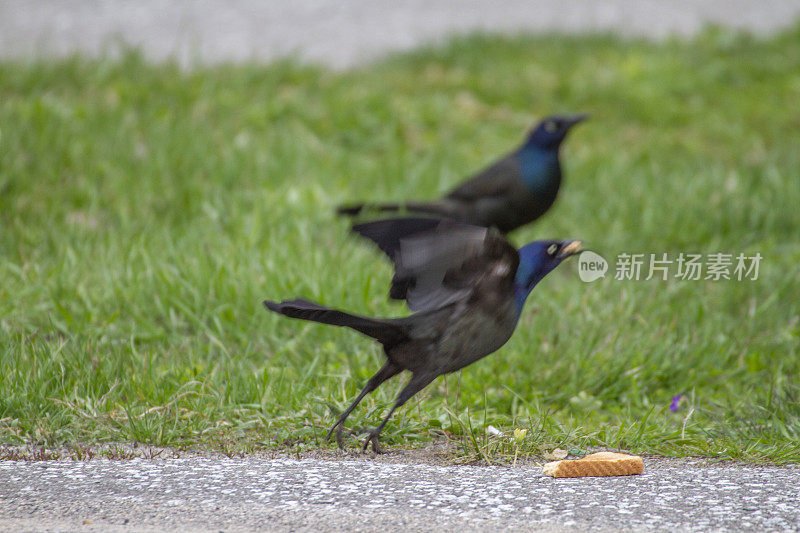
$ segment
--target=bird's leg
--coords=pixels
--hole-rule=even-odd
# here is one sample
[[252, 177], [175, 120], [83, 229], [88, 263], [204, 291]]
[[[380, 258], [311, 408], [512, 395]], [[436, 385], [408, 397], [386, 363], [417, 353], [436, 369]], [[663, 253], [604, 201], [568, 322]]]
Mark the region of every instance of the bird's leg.
[[368, 436], [363, 445], [362, 451], [366, 452], [368, 446], [371, 442], [373, 450], [377, 455], [385, 452], [380, 448], [378, 440], [381, 431], [395, 410], [400, 407], [418, 392], [428, 385], [437, 376], [434, 374], [414, 374], [408, 384], [402, 389], [390, 411], [383, 420], [378, 427], [370, 431]]
[[346, 409], [330, 429], [326, 438], [329, 440], [334, 430], [336, 430], [336, 440], [340, 449], [343, 449], [342, 431], [344, 422], [354, 409], [365, 396], [374, 390], [382, 383], [386, 380], [392, 377], [401, 371], [401, 368], [389, 361], [374, 375], [370, 378], [361, 392], [351, 405]]
[[400, 406], [396, 402], [395, 404], [380, 424], [379, 426], [371, 430], [370, 431], [367, 438], [364, 443], [362, 450], [365, 453], [368, 447], [371, 442], [374, 453], [379, 454], [386, 453], [379, 445], [378, 438], [379, 440], [379, 435], [385, 425], [395, 410]]

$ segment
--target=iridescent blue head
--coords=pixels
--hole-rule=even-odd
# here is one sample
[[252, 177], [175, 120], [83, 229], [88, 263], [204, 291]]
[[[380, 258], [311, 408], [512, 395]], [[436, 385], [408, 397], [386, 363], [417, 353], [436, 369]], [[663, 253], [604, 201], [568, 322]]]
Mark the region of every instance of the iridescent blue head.
[[520, 312], [527, 297], [536, 284], [559, 265], [565, 259], [581, 252], [581, 241], [575, 240], [567, 240], [563, 241], [537, 241], [529, 243], [518, 250], [520, 261], [514, 280], [516, 302]]
[[557, 150], [573, 126], [587, 119], [589, 114], [576, 114], [574, 115], [553, 115], [544, 119], [533, 129], [529, 135], [526, 145], [546, 150]]

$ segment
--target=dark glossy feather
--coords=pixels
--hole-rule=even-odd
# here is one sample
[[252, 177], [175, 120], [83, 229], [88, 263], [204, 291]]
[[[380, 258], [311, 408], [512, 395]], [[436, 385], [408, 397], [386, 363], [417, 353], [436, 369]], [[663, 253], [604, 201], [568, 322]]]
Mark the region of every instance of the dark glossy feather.
[[469, 297], [473, 291], [489, 284], [497, 284], [497, 290], [507, 290], [513, 280], [519, 260], [517, 252], [498, 232], [486, 228], [432, 219], [412, 219], [391, 219], [356, 225], [353, 230], [357, 233], [372, 240], [395, 264], [395, 273], [390, 291], [390, 298], [406, 300], [410, 309], [417, 311], [435, 309]]
[[263, 303], [266, 308], [272, 311], [289, 317], [318, 322], [332, 325], [348, 327], [373, 338], [385, 345], [395, 345], [407, 336], [405, 329], [390, 319], [377, 319], [355, 315], [322, 306], [318, 304], [301, 299], [295, 299], [278, 303], [266, 299]]
[[521, 168], [515, 152], [503, 157], [455, 188], [444, 196], [449, 199], [465, 201], [474, 201], [487, 198], [502, 198], [515, 191], [520, 184]]

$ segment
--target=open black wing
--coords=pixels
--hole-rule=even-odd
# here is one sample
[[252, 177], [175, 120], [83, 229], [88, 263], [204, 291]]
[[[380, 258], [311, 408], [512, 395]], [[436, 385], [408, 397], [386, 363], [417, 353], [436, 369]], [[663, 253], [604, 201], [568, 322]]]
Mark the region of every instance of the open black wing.
[[495, 230], [442, 220], [425, 218], [403, 218], [376, 221], [354, 226], [354, 231], [376, 243], [394, 262], [395, 272], [390, 291], [390, 298], [406, 300], [410, 309], [417, 311], [436, 309], [468, 297], [480, 286], [491, 285], [499, 291], [510, 291], [520, 259], [516, 250]]

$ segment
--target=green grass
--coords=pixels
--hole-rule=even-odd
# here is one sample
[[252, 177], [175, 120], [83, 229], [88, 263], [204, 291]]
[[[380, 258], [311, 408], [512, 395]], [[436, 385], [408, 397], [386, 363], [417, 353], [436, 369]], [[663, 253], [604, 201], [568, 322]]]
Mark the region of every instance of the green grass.
[[[689, 42], [644, 43], [606, 37], [468, 37], [342, 73], [291, 61], [182, 71], [173, 65], [150, 65], [133, 52], [119, 60], [0, 63], [0, 443], [60, 445], [130, 441], [203, 449], [313, 448], [326, 446], [324, 431], [382, 362], [379, 346], [353, 332], [281, 318], [263, 311], [260, 300], [301, 296], [369, 315], [403, 315], [405, 307], [385, 300], [391, 268], [376, 251], [347, 235], [347, 223], [334, 217], [333, 206], [354, 199], [431, 198], [519, 143], [534, 119], [554, 111], [589, 111], [594, 118], [574, 131], [563, 149], [566, 179], [558, 204], [542, 221], [511, 236], [518, 245], [537, 238], [578, 237], [610, 259], [620, 252], [759, 252], [764, 256], [758, 281], [578, 281], [576, 260], [551, 275], [534, 291], [515, 335], [501, 351], [432, 385], [395, 415], [381, 436], [388, 447], [423, 445], [441, 432], [461, 439], [463, 456], [495, 460], [560, 448], [620, 447], [640, 452], [782, 462], [800, 461], [800, 27], [767, 40], [714, 29]], [[374, 427], [405, 380], [397, 378], [366, 399], [348, 420], [350, 428]], [[493, 437], [484, 432], [490, 423], [510, 435], [515, 428], [528, 428], [525, 438]], [[668, 411], [672, 396], [686, 393], [681, 412]]]

